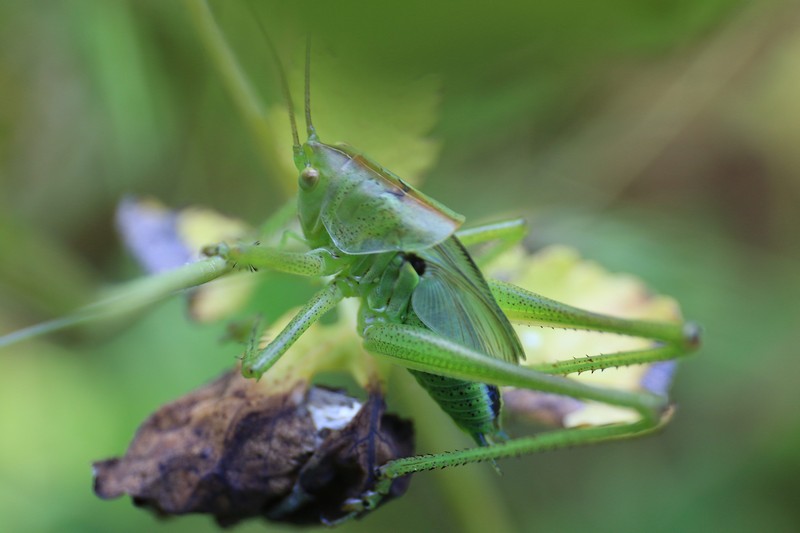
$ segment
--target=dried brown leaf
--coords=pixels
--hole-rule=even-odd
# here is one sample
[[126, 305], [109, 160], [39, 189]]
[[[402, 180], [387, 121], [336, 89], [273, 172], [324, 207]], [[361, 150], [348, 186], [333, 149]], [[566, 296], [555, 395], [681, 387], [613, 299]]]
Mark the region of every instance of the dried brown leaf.
[[[142, 424], [124, 457], [95, 462], [95, 492], [102, 498], [115, 498], [128, 493], [136, 503], [165, 516], [198, 513], [210, 514], [224, 527], [248, 518], [259, 517], [299, 524], [308, 524], [333, 521], [342, 516], [341, 507], [345, 500], [357, 497], [372, 488], [375, 469], [389, 460], [414, 453], [412, 423], [386, 413], [381, 393], [371, 392], [363, 404], [347, 394], [301, 383], [287, 391], [271, 394], [257, 382], [244, 379], [234, 370], [209, 384], [159, 409]], [[390, 497], [400, 496], [407, 489], [408, 479], [395, 481]]]

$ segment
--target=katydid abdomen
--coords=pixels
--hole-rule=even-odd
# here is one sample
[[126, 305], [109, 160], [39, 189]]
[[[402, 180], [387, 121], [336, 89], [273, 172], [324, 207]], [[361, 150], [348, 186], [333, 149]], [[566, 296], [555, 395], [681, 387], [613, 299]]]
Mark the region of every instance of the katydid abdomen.
[[480, 445], [486, 445], [502, 441], [506, 438], [501, 428], [499, 419], [502, 402], [499, 389], [495, 386], [472, 382], [416, 371], [410, 371], [417, 381], [431, 396], [437, 403], [453, 420], [457, 425], [469, 434]]

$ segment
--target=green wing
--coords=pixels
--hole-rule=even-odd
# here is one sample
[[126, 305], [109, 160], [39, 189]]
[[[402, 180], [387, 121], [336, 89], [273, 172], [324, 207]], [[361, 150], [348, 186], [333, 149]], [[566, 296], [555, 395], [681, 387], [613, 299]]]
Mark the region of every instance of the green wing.
[[454, 237], [441, 244], [416, 253], [425, 263], [425, 270], [412, 297], [413, 310], [424, 324], [438, 334], [493, 357], [515, 363], [525, 358], [524, 351], [516, 334], [507, 318], [495, 301], [483, 276], [459, 241]]

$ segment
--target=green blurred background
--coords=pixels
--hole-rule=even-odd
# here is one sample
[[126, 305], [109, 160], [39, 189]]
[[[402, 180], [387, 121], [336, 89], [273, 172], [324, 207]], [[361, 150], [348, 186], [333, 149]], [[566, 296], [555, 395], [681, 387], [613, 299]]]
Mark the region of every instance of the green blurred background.
[[[505, 461], [502, 479], [484, 465], [471, 466], [485, 482], [460, 489], [501, 507], [504, 518], [467, 522], [439, 474], [417, 475], [407, 496], [345, 530], [500, 531], [797, 531], [800, 445], [798, 333], [800, 193], [800, 6], [795, 2], [708, 0], [520, 2], [491, 7], [486, 3], [411, 1], [386, 5], [340, 0], [333, 2], [262, 3], [257, 10], [293, 70], [301, 61], [305, 30], [315, 36], [315, 116], [324, 140], [347, 140], [396, 170], [425, 168], [425, 191], [475, 222], [522, 214], [531, 222], [531, 244], [566, 243], [614, 271], [629, 272], [681, 302], [685, 314], [705, 325], [705, 343], [700, 353], [683, 363], [673, 390], [679, 409], [672, 425], [655, 438]], [[0, 2], [0, 334], [64, 313], [88, 299], [93, 289], [138, 276], [137, 268], [118, 242], [112, 222], [115, 205], [125, 193], [148, 194], [175, 206], [206, 205], [256, 224], [285, 200], [287, 177], [247, 126], [203, 44], [187, 2], [71, 0], [60, 2]], [[199, 516], [160, 523], [125, 500], [104, 503], [92, 495], [90, 461], [122, 453], [135, 428], [153, 409], [210, 379], [232, 363], [235, 349], [217, 343], [224, 325], [200, 326], [187, 321], [183, 301], [172, 300], [116, 332], [56, 336], [23, 343], [0, 352], [0, 528], [4, 531], [202, 531], [215, 526]], [[247, 4], [220, 1], [211, 6], [264, 107], [281, 104], [271, 59]], [[307, 286], [276, 282], [273, 315], [302, 301]], [[271, 133], [288, 142], [284, 115]], [[239, 530], [281, 529], [255, 522]], [[456, 435], [451, 448], [468, 443]]]

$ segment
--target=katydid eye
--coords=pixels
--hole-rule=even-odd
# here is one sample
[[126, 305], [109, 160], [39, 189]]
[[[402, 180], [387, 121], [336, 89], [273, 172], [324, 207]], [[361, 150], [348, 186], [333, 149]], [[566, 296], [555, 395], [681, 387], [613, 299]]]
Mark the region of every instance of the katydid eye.
[[299, 186], [304, 190], [310, 190], [315, 187], [319, 180], [319, 171], [312, 167], [306, 167], [301, 171], [300, 175]]

